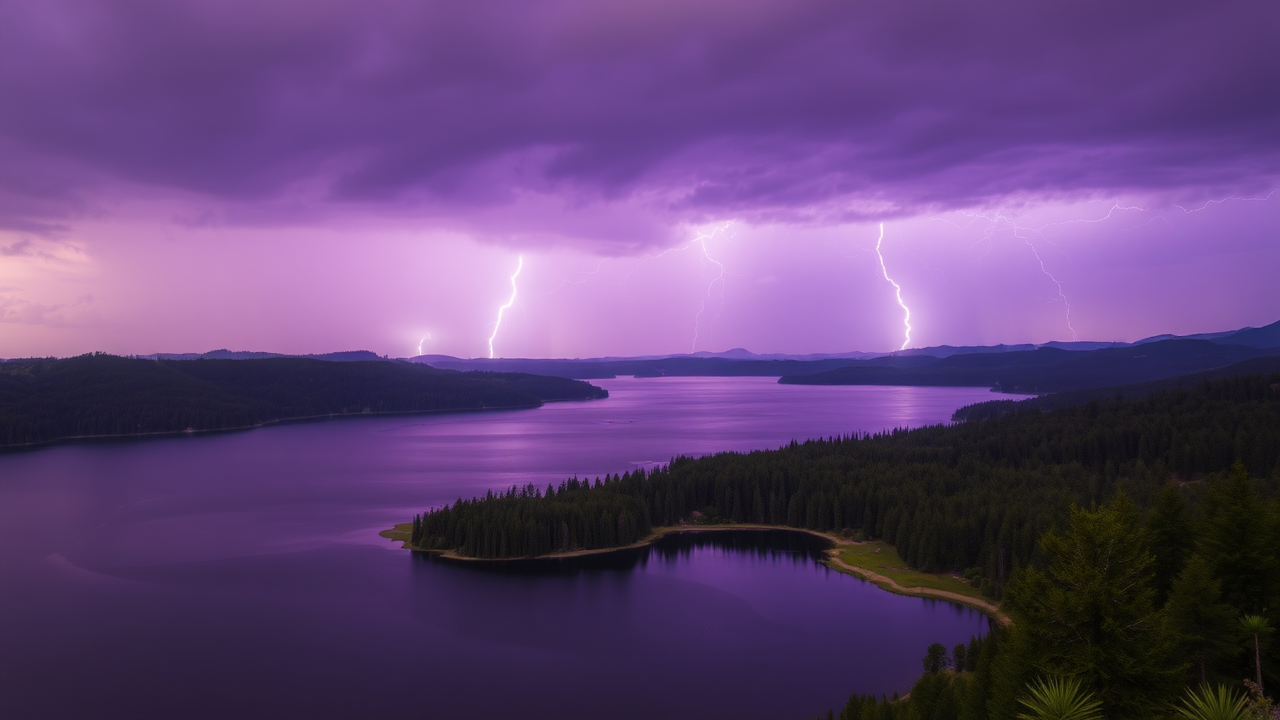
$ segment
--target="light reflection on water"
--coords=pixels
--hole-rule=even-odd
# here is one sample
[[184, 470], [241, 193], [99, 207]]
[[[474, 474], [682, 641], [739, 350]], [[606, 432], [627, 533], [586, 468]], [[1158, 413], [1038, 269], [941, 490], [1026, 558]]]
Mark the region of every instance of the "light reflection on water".
[[812, 562], [812, 539], [792, 533], [683, 536], [626, 556], [579, 560], [556, 570], [484, 571], [416, 558], [377, 537], [376, 532], [429, 506], [509, 485], [619, 472], [684, 454], [776, 447], [796, 439], [945, 421], [957, 406], [992, 397], [982, 390], [931, 388], [820, 388], [780, 385], [763, 378], [621, 379], [600, 382], [613, 393], [607, 401], [550, 405], [539, 410], [431, 417], [362, 418], [204, 437], [66, 446], [0, 456], [0, 717], [366, 717], [382, 713], [408, 717], [808, 717], [842, 703], [849, 693], [904, 691], [918, 673], [923, 649], [933, 641], [955, 644], [987, 626], [980, 614], [950, 604], [893, 596]]

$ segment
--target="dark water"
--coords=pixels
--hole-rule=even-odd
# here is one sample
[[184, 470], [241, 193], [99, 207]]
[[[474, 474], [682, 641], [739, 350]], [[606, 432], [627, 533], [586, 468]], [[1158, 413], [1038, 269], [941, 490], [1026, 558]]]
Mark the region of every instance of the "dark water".
[[815, 541], [794, 533], [708, 534], [670, 538], [651, 550], [540, 566], [464, 567], [412, 556], [377, 537], [376, 532], [430, 505], [501, 486], [623, 471], [683, 454], [776, 447], [788, 440], [945, 421], [957, 406], [992, 397], [980, 389], [781, 387], [769, 379], [696, 378], [640, 380], [601, 381], [612, 393], [610, 400], [547, 406], [539, 410], [421, 418], [371, 418], [279, 427], [207, 437], [66, 446], [0, 456], [0, 718], [122, 717], [368, 718], [380, 714], [405, 718], [807, 717], [840, 705], [851, 692], [903, 692], [918, 675], [924, 648], [933, 641], [954, 644], [986, 629], [982, 615], [950, 604], [896, 596], [812, 562]]

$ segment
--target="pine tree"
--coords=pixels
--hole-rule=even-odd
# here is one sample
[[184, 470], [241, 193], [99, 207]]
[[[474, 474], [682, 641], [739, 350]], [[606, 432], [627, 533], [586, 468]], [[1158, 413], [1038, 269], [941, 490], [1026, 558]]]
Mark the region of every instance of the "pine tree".
[[995, 657], [1006, 636], [1006, 631], [997, 626], [984, 638], [973, 638], [967, 653], [967, 658], [973, 672], [972, 678], [960, 700], [959, 720], [988, 720], [992, 717], [989, 706], [993, 693], [994, 671]]
[[1159, 712], [1176, 692], [1186, 667], [1175, 661], [1174, 646], [1161, 614], [1155, 610], [1151, 567], [1153, 563], [1131, 501], [1120, 493], [1109, 506], [1087, 511], [1073, 506], [1066, 529], [1048, 532], [1040, 542], [1047, 569], [1028, 568], [1016, 582], [1010, 582], [1006, 606], [1014, 621], [1014, 633], [1022, 638], [1023, 661], [1041, 674], [1078, 678], [1101, 699], [1110, 718], [1148, 718]]
[[939, 643], [933, 643], [927, 649], [926, 654], [923, 659], [923, 664], [925, 672], [929, 674], [937, 674], [951, 665], [950, 659], [948, 656], [946, 647]]
[[1162, 606], [1167, 599], [1174, 579], [1181, 571], [1194, 546], [1194, 531], [1182, 494], [1175, 484], [1167, 483], [1162, 489], [1148, 519], [1147, 528], [1151, 552], [1154, 558], [1153, 567], [1157, 606]]
[[953, 648], [952, 655], [955, 670], [958, 672], [964, 672], [967, 668], [968, 663], [967, 658], [967, 645], [964, 643], [959, 643]]
[[1223, 598], [1239, 611], [1255, 613], [1263, 611], [1274, 594], [1278, 581], [1277, 552], [1269, 545], [1272, 541], [1266, 505], [1254, 490], [1243, 465], [1237, 461], [1232, 467], [1229, 477], [1212, 483], [1205, 504], [1207, 509], [1204, 525], [1201, 550], [1222, 585]]
[[1180, 656], [1191, 664], [1197, 682], [1204, 684], [1209, 680], [1209, 669], [1230, 658], [1236, 653], [1236, 617], [1234, 609], [1222, 600], [1220, 585], [1213, 577], [1208, 563], [1198, 553], [1188, 560], [1181, 574], [1174, 580], [1166, 611], [1171, 631], [1176, 635]]

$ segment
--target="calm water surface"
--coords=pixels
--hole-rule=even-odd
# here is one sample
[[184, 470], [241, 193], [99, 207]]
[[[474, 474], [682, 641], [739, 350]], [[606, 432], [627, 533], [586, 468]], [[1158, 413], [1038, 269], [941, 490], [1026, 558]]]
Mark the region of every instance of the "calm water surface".
[[550, 405], [536, 410], [429, 417], [362, 418], [201, 437], [65, 446], [0, 456], [0, 718], [121, 717], [367, 718], [380, 714], [405, 718], [809, 717], [841, 704], [851, 692], [888, 693], [909, 689], [928, 643], [954, 644], [986, 629], [984, 616], [950, 604], [896, 596], [812, 562], [813, 542], [791, 533], [685, 536], [633, 554], [528, 568], [476, 569], [411, 556], [375, 534], [431, 505], [513, 484], [558, 482], [570, 475], [593, 476], [666, 461], [674, 455], [777, 447], [793, 439], [943, 422], [961, 405], [993, 397], [983, 389], [783, 386], [768, 378], [621, 378], [597, 382], [611, 390], [610, 400]]

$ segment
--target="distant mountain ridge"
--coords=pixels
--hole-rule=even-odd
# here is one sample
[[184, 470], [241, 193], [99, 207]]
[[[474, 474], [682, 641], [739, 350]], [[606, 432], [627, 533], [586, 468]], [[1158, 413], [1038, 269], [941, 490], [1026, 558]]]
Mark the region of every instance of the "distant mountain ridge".
[[205, 353], [156, 353], [136, 357], [151, 360], [243, 360], [290, 357], [336, 362], [369, 361], [410, 363], [448, 370], [520, 373], [581, 380], [605, 379], [627, 374], [639, 377], [686, 376], [739, 376], [778, 377], [783, 384], [871, 384], [884, 385], [987, 386], [1000, 391], [1036, 394], [1148, 381], [1218, 368], [1255, 357], [1280, 355], [1280, 321], [1261, 327], [1185, 336], [1157, 335], [1133, 342], [1055, 341], [1045, 343], [983, 346], [937, 346], [886, 353], [759, 354], [739, 347], [725, 351], [664, 355], [561, 359], [515, 358], [461, 358], [436, 354], [396, 360], [364, 350], [297, 356], [264, 352], [216, 350]]
[[[1052, 341], [1044, 343], [1002, 344], [987, 346], [958, 346], [942, 345], [888, 352], [861, 352], [793, 354], [781, 353], [758, 354], [743, 348], [734, 348], [724, 351], [631, 356], [607, 356], [592, 358], [506, 358], [502, 359], [464, 358], [439, 354], [422, 355], [397, 359], [430, 365], [445, 364], [475, 364], [465, 369], [493, 369], [492, 364], [511, 363], [575, 363], [585, 365], [683, 359], [716, 359], [738, 361], [784, 361], [807, 362], [833, 360], [865, 360], [886, 357], [928, 356], [942, 358], [963, 354], [981, 354], [1023, 352], [1046, 347], [1081, 352], [1154, 343], [1169, 340], [1204, 340], [1217, 344], [1264, 348], [1280, 348], [1280, 321], [1261, 327], [1247, 327], [1236, 330], [1180, 336], [1169, 334], [1156, 335], [1133, 342], [1083, 341]], [[140, 359], [159, 360], [233, 359], [261, 359], [277, 357], [297, 357], [339, 362], [384, 360], [396, 360], [367, 350], [344, 351], [303, 355], [257, 351], [231, 351], [225, 348], [201, 353], [156, 353], [133, 356]]]
[[1261, 328], [1250, 328], [1181, 338], [1158, 336], [1133, 343], [1088, 341], [986, 346], [940, 346], [889, 353], [855, 353], [799, 355], [761, 355], [739, 348], [723, 352], [623, 358], [557, 359], [510, 358], [492, 359], [463, 359], [442, 355], [418, 356], [407, 361], [444, 369], [519, 372], [578, 379], [604, 379], [622, 375], [641, 377], [680, 376], [745, 376], [778, 377], [783, 384], [840, 384], [984, 386], [1003, 391], [1032, 394], [1140, 382], [1220, 367], [1255, 357], [1280, 354], [1280, 321]]
[[1262, 348], [1226, 344], [1205, 340], [1176, 339], [1087, 351], [1070, 351], [1049, 347], [1007, 353], [958, 355], [942, 358], [923, 356], [878, 358], [819, 373], [781, 377], [778, 383], [804, 385], [878, 385], [987, 387], [1006, 393], [1041, 394], [1141, 383], [1226, 367], [1255, 358], [1280, 355], [1280, 348]]
[[1250, 327], [1229, 331], [1181, 336], [1168, 334], [1149, 337], [1133, 342], [1109, 341], [1051, 341], [1043, 343], [1001, 344], [986, 346], [958, 346], [942, 345], [888, 352], [861, 352], [797, 354], [776, 353], [758, 354], [740, 347], [718, 352], [702, 351], [691, 353], [618, 357], [540, 359], [534, 358], [470, 359], [438, 354], [417, 356], [407, 359], [411, 362], [460, 364], [475, 363], [477, 367], [490, 363], [515, 362], [523, 363], [544, 362], [558, 362], [587, 364], [628, 363], [647, 361], [685, 359], [717, 359], [739, 361], [791, 361], [806, 362], [830, 360], [866, 360], [884, 357], [900, 357], [923, 356], [942, 358], [964, 354], [986, 354], [1030, 351], [1045, 347], [1077, 352], [1133, 346], [1176, 339], [1203, 340], [1222, 345], [1239, 345], [1258, 348], [1280, 348], [1280, 320], [1269, 325], [1258, 328]]
[[[1260, 328], [1247, 327], [1239, 330], [1219, 333], [1212, 333], [1184, 336], [1180, 339], [1198, 339], [1205, 340], [1219, 344], [1228, 344], [1259, 348], [1269, 348], [1280, 347], [1280, 321]], [[1141, 340], [1134, 344], [1143, 344], [1172, 338], [1165, 336], [1157, 336]]]
[[294, 355], [267, 352], [235, 351], [221, 349], [202, 353], [155, 353], [147, 355], [136, 355], [136, 359], [157, 360], [186, 360], [209, 359], [242, 360], [287, 357], [303, 358], [335, 362], [348, 362], [388, 360], [387, 356], [380, 356], [370, 351], [361, 350], [353, 351], [343, 351], [320, 354]]

